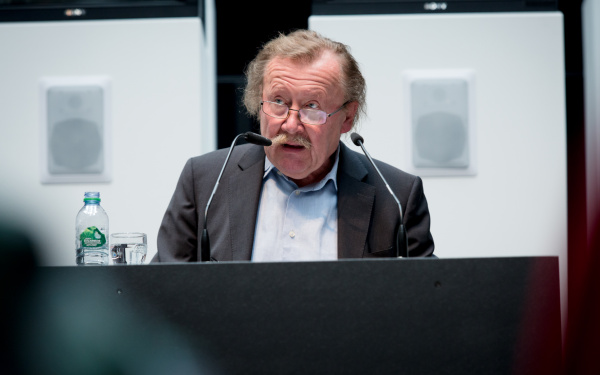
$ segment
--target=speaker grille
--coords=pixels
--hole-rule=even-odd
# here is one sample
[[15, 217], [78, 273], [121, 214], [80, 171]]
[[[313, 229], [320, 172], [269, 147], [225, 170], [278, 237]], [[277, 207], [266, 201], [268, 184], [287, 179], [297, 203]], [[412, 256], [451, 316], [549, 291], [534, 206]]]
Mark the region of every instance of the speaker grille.
[[415, 80], [410, 85], [411, 105], [412, 149], [412, 164], [417, 168], [469, 168], [468, 89], [468, 82], [463, 79], [424, 78]]
[[445, 112], [436, 112], [422, 116], [418, 119], [415, 127], [413, 157], [415, 167], [468, 167], [467, 130], [464, 123], [460, 117], [454, 114]]
[[53, 174], [96, 174], [104, 172], [104, 154], [103, 123], [104, 95], [101, 87], [91, 85], [89, 86], [63, 86], [50, 88], [47, 92], [48, 155], [48, 173]]

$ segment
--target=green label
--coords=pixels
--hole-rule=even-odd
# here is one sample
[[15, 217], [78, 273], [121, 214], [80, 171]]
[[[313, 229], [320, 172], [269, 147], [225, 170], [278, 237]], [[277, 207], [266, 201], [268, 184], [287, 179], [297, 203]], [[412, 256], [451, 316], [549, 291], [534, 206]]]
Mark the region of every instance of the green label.
[[89, 227], [81, 233], [80, 238], [81, 243], [82, 247], [100, 247], [106, 244], [106, 237], [96, 226]]

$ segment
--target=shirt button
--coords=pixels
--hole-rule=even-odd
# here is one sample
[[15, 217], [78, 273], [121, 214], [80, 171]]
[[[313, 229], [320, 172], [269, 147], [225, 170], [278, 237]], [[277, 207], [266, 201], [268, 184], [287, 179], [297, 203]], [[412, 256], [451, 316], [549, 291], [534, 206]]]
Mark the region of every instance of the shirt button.
[[289, 232], [289, 236], [292, 238], [296, 237], [295, 236], [295, 232], [293, 230]]
[[296, 196], [300, 195], [301, 192], [298, 190], [296, 190], [295, 193]]

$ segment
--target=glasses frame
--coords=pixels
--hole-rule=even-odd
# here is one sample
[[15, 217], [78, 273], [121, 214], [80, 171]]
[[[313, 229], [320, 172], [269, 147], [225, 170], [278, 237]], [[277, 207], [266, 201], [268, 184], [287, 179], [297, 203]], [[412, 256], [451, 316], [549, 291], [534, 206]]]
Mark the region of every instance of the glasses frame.
[[[324, 111], [320, 110], [314, 110], [316, 111], [320, 111], [326, 114], [325, 122], [318, 124], [311, 124], [303, 122], [300, 117], [300, 111], [304, 110], [304, 108], [300, 109], [292, 109], [287, 105], [265, 100], [260, 102], [262, 112], [266, 114], [267, 116], [279, 119], [288, 119], [290, 115], [290, 111], [296, 111], [298, 114], [298, 120], [303, 124], [319, 126], [323, 125], [327, 123], [327, 119], [341, 110], [348, 104], [352, 101], [349, 100], [342, 104], [339, 108], [332, 112], [328, 114]], [[278, 105], [287, 107], [288, 111], [286, 117], [279, 117], [269, 114], [264, 111], [263, 103], [270, 103]]]

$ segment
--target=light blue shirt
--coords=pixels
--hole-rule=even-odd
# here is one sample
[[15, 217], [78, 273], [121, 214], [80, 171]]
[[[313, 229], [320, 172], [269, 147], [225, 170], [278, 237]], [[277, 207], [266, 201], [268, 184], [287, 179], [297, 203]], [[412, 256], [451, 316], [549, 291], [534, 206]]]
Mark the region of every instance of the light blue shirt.
[[299, 188], [296, 184], [283, 174], [265, 157], [265, 169], [255, 231], [252, 257], [252, 261], [258, 262], [273, 261], [299, 261], [334, 260], [338, 259], [337, 248], [337, 174], [339, 155], [339, 146], [335, 161], [331, 171], [319, 182]]

